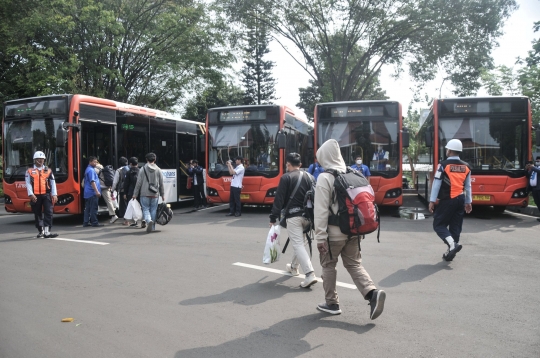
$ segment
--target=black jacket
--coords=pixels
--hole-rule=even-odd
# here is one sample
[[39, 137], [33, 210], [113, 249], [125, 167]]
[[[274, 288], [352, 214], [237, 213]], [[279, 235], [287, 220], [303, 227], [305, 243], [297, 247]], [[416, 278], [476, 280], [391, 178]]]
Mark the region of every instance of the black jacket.
[[130, 169], [126, 176], [124, 180], [124, 192], [128, 199], [130, 199], [133, 195], [134, 190], [136, 185], [139, 173], [139, 168], [137, 167], [130, 167]]
[[270, 222], [274, 224], [280, 216], [281, 210], [285, 208], [289, 200], [292, 200], [285, 217], [289, 218], [303, 215], [304, 200], [307, 191], [309, 191], [312, 187], [311, 181], [316, 182], [312, 175], [307, 172], [303, 171], [302, 181], [297, 191], [292, 199], [290, 197], [297, 183], [300, 176], [300, 170], [294, 170], [283, 175], [281, 178], [278, 186], [276, 195], [270, 216]]
[[191, 168], [191, 166], [188, 170], [188, 173], [190, 177], [194, 177], [196, 174], [197, 181], [197, 185], [203, 185], [204, 183], [203, 170], [204, 168], [198, 165], [195, 167]]

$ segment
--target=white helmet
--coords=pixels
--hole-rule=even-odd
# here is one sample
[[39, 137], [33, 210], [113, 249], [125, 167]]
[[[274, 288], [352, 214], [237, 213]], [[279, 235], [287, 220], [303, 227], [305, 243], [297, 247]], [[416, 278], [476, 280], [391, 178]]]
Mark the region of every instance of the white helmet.
[[462, 152], [463, 148], [462, 143], [459, 139], [453, 139], [449, 141], [445, 147], [447, 149], [458, 152]]
[[40, 151], [36, 151], [34, 154], [33, 158], [34, 160], [37, 159], [46, 159], [46, 157], [44, 153], [45, 152]]

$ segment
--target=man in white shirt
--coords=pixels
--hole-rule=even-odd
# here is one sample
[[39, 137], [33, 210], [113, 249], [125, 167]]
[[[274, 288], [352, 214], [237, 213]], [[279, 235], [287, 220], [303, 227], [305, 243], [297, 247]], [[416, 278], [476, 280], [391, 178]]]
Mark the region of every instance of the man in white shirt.
[[227, 165], [229, 173], [232, 177], [230, 192], [230, 213], [225, 216], [233, 216], [237, 217], [241, 216], [241, 209], [240, 196], [245, 169], [242, 163], [243, 158], [239, 156], [235, 158], [236, 167], [233, 168], [232, 161], [227, 161]]

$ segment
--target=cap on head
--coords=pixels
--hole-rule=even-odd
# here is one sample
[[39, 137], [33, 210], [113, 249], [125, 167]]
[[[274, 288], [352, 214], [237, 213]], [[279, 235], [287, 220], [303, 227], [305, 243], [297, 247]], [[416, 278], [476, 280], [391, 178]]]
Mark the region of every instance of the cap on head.
[[462, 143], [459, 139], [453, 139], [449, 141], [445, 147], [447, 149], [457, 152], [462, 152], [463, 148]]
[[44, 153], [45, 152], [40, 151], [36, 151], [34, 154], [33, 158], [34, 160], [37, 159], [46, 159], [46, 157]]

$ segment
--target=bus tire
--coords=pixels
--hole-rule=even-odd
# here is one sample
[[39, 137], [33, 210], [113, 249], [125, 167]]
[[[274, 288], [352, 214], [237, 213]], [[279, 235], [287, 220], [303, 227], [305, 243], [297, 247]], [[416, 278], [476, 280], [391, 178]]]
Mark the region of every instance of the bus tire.
[[500, 206], [493, 206], [494, 211], [497, 213], [503, 213], [505, 211], [506, 207], [507, 206], [502, 206], [498, 205]]

